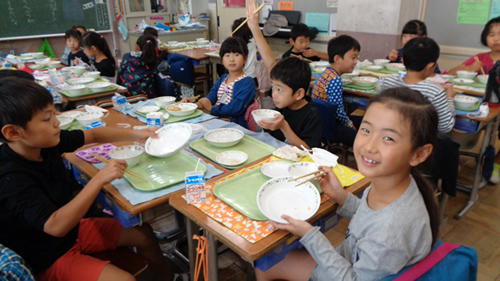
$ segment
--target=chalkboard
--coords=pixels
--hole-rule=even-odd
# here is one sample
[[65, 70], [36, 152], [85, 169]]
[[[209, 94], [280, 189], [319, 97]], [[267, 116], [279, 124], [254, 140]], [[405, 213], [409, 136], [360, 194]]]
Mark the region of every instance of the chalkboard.
[[433, 38], [439, 45], [474, 48], [486, 48], [480, 44], [480, 35], [485, 25], [461, 24], [457, 24], [457, 16], [459, 1], [455, 0], [442, 0], [436, 1], [432, 0], [427, 2], [425, 21], [429, 37]]
[[11, 39], [30, 37], [41, 37], [54, 34], [63, 34], [72, 26], [76, 24], [98, 31], [111, 30], [108, 10], [107, 5], [107, 0], [0, 0], [0, 39], [13, 38]]

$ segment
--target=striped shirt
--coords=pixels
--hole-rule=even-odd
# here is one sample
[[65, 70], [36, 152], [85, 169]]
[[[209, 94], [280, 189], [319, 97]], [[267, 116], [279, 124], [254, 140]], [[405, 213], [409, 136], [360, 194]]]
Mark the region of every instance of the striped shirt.
[[337, 105], [336, 119], [340, 123], [346, 126], [351, 127], [352, 123], [346, 113], [343, 106], [343, 82], [340, 76], [335, 69], [328, 66], [321, 75], [315, 82], [311, 94], [311, 98], [321, 100]]
[[247, 76], [248, 75], [244, 74], [231, 83], [226, 83], [227, 79], [221, 83], [217, 93], [217, 102], [215, 103], [215, 107], [221, 104], [226, 104], [226, 105], [230, 103], [232, 99], [233, 93], [234, 84]]
[[446, 93], [443, 87], [433, 82], [425, 80], [411, 85], [406, 84], [402, 78], [397, 75], [389, 75], [384, 81], [381, 87], [381, 90], [397, 87], [407, 87], [413, 90], [419, 91], [422, 94], [432, 103], [436, 110], [439, 118], [438, 129], [439, 133], [447, 133], [453, 129], [455, 122], [455, 111], [453, 99], [447, 97]]

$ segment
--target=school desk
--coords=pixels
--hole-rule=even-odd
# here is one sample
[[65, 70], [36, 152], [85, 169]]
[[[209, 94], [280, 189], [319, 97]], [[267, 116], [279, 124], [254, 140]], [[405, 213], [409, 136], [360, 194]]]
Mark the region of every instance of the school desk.
[[[480, 151], [478, 155], [482, 156], [489, 145], [495, 145], [500, 121], [500, 107], [490, 107], [488, 116], [484, 118], [472, 118], [466, 115], [457, 115], [457, 117], [465, 118], [481, 122], [480, 126], [478, 130], [484, 129], [485, 131], [484, 137], [481, 146]], [[481, 165], [477, 165], [474, 176], [474, 180], [472, 186], [459, 186], [456, 188], [470, 193], [470, 197], [467, 203], [461, 211], [455, 215], [455, 219], [459, 220], [473, 207], [479, 198], [478, 191], [482, 176]], [[366, 98], [370, 98], [373, 94], [350, 90], [344, 90], [344, 94]]]
[[[209, 280], [213, 281], [217, 280], [217, 273], [218, 269], [216, 248], [217, 250], [217, 239], [239, 255], [245, 260], [253, 264], [257, 260], [262, 258], [279, 246], [286, 243], [294, 236], [287, 231], [281, 230], [276, 231], [256, 243], [251, 243], [225, 226], [210, 217], [194, 206], [188, 205], [182, 196], [182, 193], [177, 193], [170, 198], [169, 203], [172, 207], [182, 213], [186, 218], [187, 233], [188, 241], [191, 278], [194, 276], [194, 271], [196, 252], [196, 242], [192, 238], [199, 226], [204, 229], [205, 235], [208, 239], [209, 273]], [[316, 213], [309, 221], [313, 223], [333, 212], [337, 208], [337, 204], [330, 200], [320, 204], [320, 207]], [[357, 196], [370, 185], [370, 180], [365, 178], [345, 189]], [[263, 157], [263, 158], [230, 172], [234, 173], [261, 162], [269, 157]], [[208, 184], [228, 175], [228, 172], [207, 181]]]

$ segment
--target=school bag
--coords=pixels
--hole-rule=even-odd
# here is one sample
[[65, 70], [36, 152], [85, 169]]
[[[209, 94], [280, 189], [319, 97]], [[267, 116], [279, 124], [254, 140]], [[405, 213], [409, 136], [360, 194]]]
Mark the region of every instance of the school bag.
[[155, 78], [157, 90], [157, 96], [171, 96], [176, 97], [177, 101], [181, 100], [181, 92], [179, 87], [175, 82], [170, 79], [170, 76], [166, 76], [164, 75], [160, 72], [161, 73], [157, 73]]
[[168, 63], [170, 67], [170, 75], [173, 80], [177, 82], [191, 86], [193, 86], [195, 83], [193, 75], [194, 69], [192, 62], [190, 58], [184, 55], [175, 53], [168, 56]]
[[381, 281], [405, 281], [409, 280], [430, 281], [438, 280], [443, 281], [449, 280], [458, 281], [477, 280], [478, 260], [477, 252], [474, 248], [461, 245], [448, 243], [438, 240], [432, 252], [427, 257], [415, 264], [404, 268], [399, 273], [385, 277]]

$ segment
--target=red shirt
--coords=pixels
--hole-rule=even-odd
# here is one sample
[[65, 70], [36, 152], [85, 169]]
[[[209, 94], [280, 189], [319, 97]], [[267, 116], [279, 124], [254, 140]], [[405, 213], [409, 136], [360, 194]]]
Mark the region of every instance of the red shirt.
[[[489, 71], [493, 68], [495, 63], [491, 58], [488, 51], [487, 53], [481, 53], [474, 56], [470, 58], [464, 62], [464, 65], [468, 66], [473, 64], [475, 61], [474, 57], [478, 57], [481, 62], [482, 62], [484, 71], [485, 71], [485, 74], [489, 74]], [[478, 69], [478, 74], [482, 74], [480, 69], [479, 71]]]

